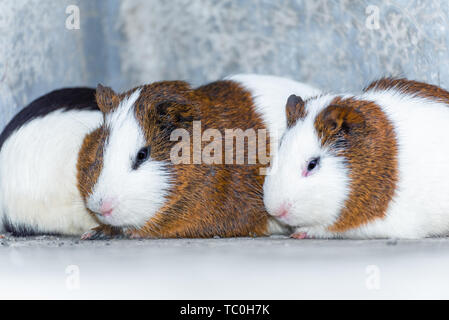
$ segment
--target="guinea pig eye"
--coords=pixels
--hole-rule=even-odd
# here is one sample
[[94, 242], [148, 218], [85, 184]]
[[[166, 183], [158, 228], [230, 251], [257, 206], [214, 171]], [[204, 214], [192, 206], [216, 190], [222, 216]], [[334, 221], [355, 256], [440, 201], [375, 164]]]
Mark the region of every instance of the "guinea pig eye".
[[310, 172], [312, 171], [318, 166], [320, 159], [319, 157], [315, 158], [314, 158], [310, 160], [307, 166], [307, 171]]
[[151, 152], [151, 148], [150, 145], [139, 150], [136, 156], [136, 158], [135, 162], [133, 166], [133, 169], [136, 169], [144, 162], [149, 158]]

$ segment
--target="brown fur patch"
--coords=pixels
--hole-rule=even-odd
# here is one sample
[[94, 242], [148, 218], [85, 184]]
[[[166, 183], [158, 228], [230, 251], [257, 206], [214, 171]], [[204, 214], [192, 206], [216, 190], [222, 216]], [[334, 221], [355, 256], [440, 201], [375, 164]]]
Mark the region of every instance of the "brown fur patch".
[[365, 92], [382, 90], [395, 89], [402, 93], [409, 94], [416, 97], [426, 98], [440, 102], [449, 103], [449, 92], [437, 86], [421, 82], [404, 79], [385, 78], [372, 82], [368, 87], [364, 89]]
[[[142, 91], [135, 105], [136, 117], [144, 130], [147, 142], [151, 147], [151, 157], [157, 160], [166, 162], [168, 170], [172, 173], [175, 183], [164, 206], [144, 227], [133, 232], [134, 236], [163, 238], [186, 237], [191, 238], [249, 236], [261, 236], [267, 233], [268, 216], [263, 205], [262, 190], [264, 176], [259, 174], [260, 164], [250, 165], [224, 164], [224, 129], [238, 128], [243, 129], [266, 129], [261, 120], [255, 112], [251, 94], [232, 81], [218, 81], [193, 90], [184, 82], [173, 82], [161, 82], [141, 87]], [[219, 129], [222, 134], [223, 164], [218, 165], [194, 164], [185, 164], [173, 165], [170, 161], [170, 150], [177, 141], [169, 141], [170, 133], [177, 128], [184, 128], [192, 132], [192, 120], [201, 120], [202, 132], [209, 128]], [[78, 167], [80, 181], [79, 186], [84, 200], [92, 189], [101, 170], [102, 154], [98, 150], [103, 149], [104, 141], [101, 137], [108, 134], [103, 127], [87, 137], [80, 152]], [[245, 160], [247, 156], [248, 141], [245, 141]], [[120, 99], [130, 93], [120, 95]], [[210, 142], [202, 142], [203, 147]], [[193, 155], [193, 144], [190, 153]]]
[[[88, 134], [84, 139], [78, 155], [77, 168], [77, 185], [83, 199], [86, 199], [91, 192], [100, 174], [103, 164], [103, 147], [108, 132], [102, 127], [101, 127]], [[96, 218], [96, 214], [92, 213], [92, 217]]]
[[355, 100], [350, 98], [344, 99], [336, 97], [327, 108], [320, 112], [315, 122], [315, 127], [321, 139], [323, 146], [327, 146], [338, 156], [343, 157], [349, 170], [350, 186], [350, 193], [337, 221], [328, 229], [333, 232], [343, 232], [367, 223], [375, 219], [384, 217], [388, 206], [394, 195], [398, 177], [398, 148], [393, 126], [379, 106], [372, 102]]

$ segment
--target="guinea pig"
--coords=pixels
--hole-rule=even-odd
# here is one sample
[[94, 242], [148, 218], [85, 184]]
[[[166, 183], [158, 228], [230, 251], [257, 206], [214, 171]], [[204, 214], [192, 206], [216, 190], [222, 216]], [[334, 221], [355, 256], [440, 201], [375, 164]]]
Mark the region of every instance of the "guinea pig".
[[95, 89], [85, 88], [68, 88], [51, 92], [35, 100], [18, 113], [6, 126], [0, 136], [0, 231], [6, 231], [18, 236], [49, 234], [79, 235], [99, 224], [85, 207], [77, 186], [77, 172], [76, 167], [79, 150], [85, 136], [101, 124], [103, 117], [95, 102]]
[[264, 183], [264, 203], [268, 212], [280, 222], [295, 228], [294, 238], [387, 238], [410, 239], [448, 235], [449, 229], [449, 92], [433, 85], [402, 79], [385, 78], [370, 84], [360, 95], [321, 95], [308, 99], [302, 99], [295, 95], [290, 96], [286, 103], [287, 126], [274, 161], [278, 165], [276, 170], [271, 170]]
[[[318, 94], [318, 89], [287, 79], [268, 76], [238, 75], [193, 89], [186, 82], [178, 81], [159, 82], [138, 87], [122, 94], [117, 94], [109, 88], [98, 86], [96, 95], [98, 106], [105, 115], [101, 127], [86, 136], [81, 149], [78, 162], [78, 186], [87, 207], [103, 225], [83, 235], [82, 239], [95, 239], [117, 235], [133, 237], [164, 238], [186, 237], [191, 238], [250, 236], [260, 236], [278, 232], [285, 232], [285, 228], [270, 218], [264, 209], [262, 191], [264, 176], [259, 172], [264, 165], [257, 154], [255, 164], [248, 162], [249, 138], [244, 140], [244, 150], [245, 161], [228, 163], [225, 158], [230, 150], [232, 160], [239, 158], [235, 143], [228, 148], [225, 140], [226, 130], [267, 130], [270, 135], [281, 132], [286, 128], [285, 100], [292, 91], [307, 96]], [[183, 142], [188, 161], [173, 162], [173, 152]], [[177, 131], [189, 136], [184, 142], [173, 136]], [[215, 157], [213, 162], [204, 161], [206, 149]], [[194, 141], [199, 129], [199, 151]], [[207, 148], [212, 143], [219, 143], [212, 150]]]

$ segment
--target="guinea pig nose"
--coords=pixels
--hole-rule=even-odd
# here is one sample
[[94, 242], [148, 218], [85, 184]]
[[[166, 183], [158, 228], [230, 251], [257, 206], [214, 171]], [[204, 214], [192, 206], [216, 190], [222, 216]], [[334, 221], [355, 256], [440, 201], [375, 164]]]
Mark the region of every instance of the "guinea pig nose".
[[288, 214], [291, 207], [291, 205], [287, 203], [283, 203], [275, 212], [275, 215], [273, 215], [277, 218], [285, 218]]
[[114, 209], [114, 201], [111, 199], [106, 199], [108, 200], [103, 200], [101, 205], [100, 210], [101, 215], [106, 216], [107, 216], [111, 215]]

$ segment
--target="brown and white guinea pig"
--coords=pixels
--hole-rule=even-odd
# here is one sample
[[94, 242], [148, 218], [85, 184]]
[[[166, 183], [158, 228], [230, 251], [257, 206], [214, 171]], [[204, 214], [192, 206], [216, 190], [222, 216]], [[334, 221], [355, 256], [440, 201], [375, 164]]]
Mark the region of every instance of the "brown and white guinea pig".
[[296, 96], [290, 96], [286, 108], [288, 128], [284, 134], [274, 163], [278, 164], [266, 178], [264, 185], [264, 202], [268, 212], [282, 223], [297, 228], [294, 237], [299, 238], [313, 237], [322, 238], [418, 238], [447, 235], [449, 230], [449, 92], [433, 85], [402, 79], [385, 78], [371, 84], [359, 95], [322, 95], [304, 100]]
[[56, 234], [79, 235], [98, 224], [85, 207], [77, 187], [77, 174], [76, 167], [79, 150], [86, 135], [101, 124], [103, 117], [95, 102], [95, 89], [85, 88], [70, 88], [53, 91], [35, 100], [17, 114], [4, 129], [0, 136], [0, 232], [6, 231], [18, 236], [38, 234]]
[[[104, 121], [101, 127], [87, 136], [81, 149], [78, 164], [79, 189], [87, 207], [103, 225], [85, 234], [83, 239], [96, 239], [103, 236], [109, 236], [117, 232], [136, 237], [172, 238], [177, 237], [205, 237], [260, 236], [283, 230], [279, 225], [271, 220], [264, 209], [262, 191], [264, 177], [259, 170], [263, 165], [258, 161], [252, 165], [246, 164], [225, 164], [225, 129], [253, 130], [268, 129], [270, 134], [282, 132], [286, 128], [285, 101], [292, 91], [309, 97], [318, 93], [317, 89], [291, 80], [270, 76], [238, 75], [193, 89], [187, 83], [179, 81], [159, 82], [138, 87], [123, 94], [116, 94], [110, 89], [99, 86], [97, 90], [97, 102], [104, 115]], [[210, 164], [194, 158], [198, 151], [192, 144], [195, 134], [193, 128], [195, 121], [201, 121], [201, 132], [205, 133], [207, 129], [217, 129], [223, 136], [203, 139], [202, 148], [214, 141], [222, 142], [220, 161]], [[172, 141], [171, 136], [175, 129], [183, 129], [192, 139], [188, 140], [186, 150], [191, 151], [190, 163], [172, 163], [170, 154], [179, 140]]]

